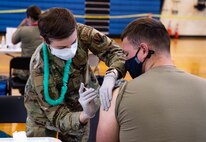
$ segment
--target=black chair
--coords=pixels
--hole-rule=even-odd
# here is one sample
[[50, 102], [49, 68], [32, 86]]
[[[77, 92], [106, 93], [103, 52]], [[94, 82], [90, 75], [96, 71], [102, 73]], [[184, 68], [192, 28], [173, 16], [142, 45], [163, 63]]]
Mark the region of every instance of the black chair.
[[95, 142], [96, 140], [96, 134], [99, 118], [99, 110], [100, 112], [99, 108], [98, 111], [96, 113], [95, 117], [91, 119], [90, 120], [90, 130], [88, 142]]
[[24, 104], [24, 96], [0, 96], [0, 123], [25, 123], [26, 121], [27, 114], [26, 111]]
[[[29, 70], [30, 60], [32, 58], [28, 57], [15, 57], [11, 59], [10, 63], [9, 78], [8, 92], [10, 96], [13, 88], [14, 89], [24, 90], [26, 83], [26, 81], [19, 79], [21, 78], [15, 77], [13, 75], [13, 69], [16, 69]], [[21, 94], [23, 95], [22, 92]]]

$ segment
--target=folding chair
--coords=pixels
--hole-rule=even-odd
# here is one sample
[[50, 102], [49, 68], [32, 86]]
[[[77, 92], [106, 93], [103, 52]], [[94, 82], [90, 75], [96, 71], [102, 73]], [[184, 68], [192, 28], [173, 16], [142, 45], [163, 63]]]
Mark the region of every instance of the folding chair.
[[[0, 96], [0, 136], [1, 138], [10, 137], [12, 133], [18, 130], [25, 131], [25, 124], [27, 116], [27, 114], [26, 110], [24, 106], [24, 96]], [[6, 140], [4, 141], [6, 142]]]
[[11, 59], [10, 63], [9, 76], [9, 80], [8, 91], [9, 95], [11, 95], [12, 89], [19, 89], [24, 90], [26, 83], [26, 81], [22, 80], [21, 79], [17, 77], [13, 77], [13, 70], [16, 69], [29, 70], [30, 60], [32, 58], [28, 57], [15, 57]]
[[26, 111], [24, 104], [24, 96], [0, 96], [0, 123], [25, 123], [26, 121], [27, 114]]
[[99, 118], [99, 108], [98, 111], [96, 113], [95, 117], [91, 119], [90, 120], [90, 130], [88, 142], [95, 142], [96, 140], [96, 134]]

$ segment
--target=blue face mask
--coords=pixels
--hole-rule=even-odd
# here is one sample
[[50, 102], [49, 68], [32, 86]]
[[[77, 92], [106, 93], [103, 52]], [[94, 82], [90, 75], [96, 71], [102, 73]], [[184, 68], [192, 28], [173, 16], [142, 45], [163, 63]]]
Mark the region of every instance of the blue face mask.
[[[140, 47], [137, 52], [134, 57], [133, 57], [125, 62], [125, 68], [130, 74], [133, 79], [137, 77], [142, 74], [142, 66], [144, 62], [145, 61], [141, 62], [139, 61], [137, 57], [138, 51], [139, 53]], [[150, 50], [149, 51], [149, 52], [146, 58], [144, 59], [149, 58], [150, 58], [153, 53], [154, 55], [154, 51]]]

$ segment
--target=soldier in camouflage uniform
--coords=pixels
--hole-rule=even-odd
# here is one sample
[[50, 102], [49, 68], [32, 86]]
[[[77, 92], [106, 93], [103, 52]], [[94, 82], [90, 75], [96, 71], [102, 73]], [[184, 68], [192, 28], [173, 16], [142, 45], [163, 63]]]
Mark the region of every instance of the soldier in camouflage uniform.
[[[82, 81], [87, 88], [93, 88], [97, 91], [100, 87], [96, 78], [88, 64], [88, 54], [89, 50], [96, 55], [109, 66], [107, 73], [111, 77], [115, 74], [117, 75], [116, 79], [124, 77], [126, 72], [124, 66], [125, 61], [122, 50], [115, 42], [93, 28], [76, 22], [73, 16], [69, 10], [62, 8], [51, 8], [42, 14], [39, 21], [39, 25], [40, 33], [44, 40], [44, 43], [38, 47], [32, 57], [30, 65], [30, 75], [25, 90], [25, 105], [27, 112], [26, 132], [28, 137], [56, 137], [58, 133], [61, 137], [60, 139], [64, 142], [86, 142], [88, 139], [89, 127], [88, 118], [82, 119], [81, 115], [84, 110], [83, 106], [79, 102], [78, 100], [81, 95], [79, 89]], [[76, 41], [78, 46], [75, 55], [72, 59], [67, 87], [68, 88], [63, 102], [58, 105], [50, 105], [45, 99], [43, 79], [44, 81], [44, 71], [45, 62], [42, 48], [45, 43], [47, 46], [49, 65], [49, 75], [48, 84], [49, 96], [53, 99], [58, 99], [60, 95], [62, 84], [63, 86], [62, 79], [64, 75], [65, 60], [55, 56], [51, 49], [55, 46], [60, 48], [59, 50], [66, 48], [72, 47]], [[94, 114], [98, 108], [99, 99], [95, 99], [96, 107]], [[104, 81], [107, 80], [105, 75]]]

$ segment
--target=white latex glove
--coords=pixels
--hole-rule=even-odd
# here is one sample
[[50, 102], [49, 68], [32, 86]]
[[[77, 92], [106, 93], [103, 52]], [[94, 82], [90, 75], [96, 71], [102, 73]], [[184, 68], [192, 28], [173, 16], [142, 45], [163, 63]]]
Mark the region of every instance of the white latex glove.
[[82, 83], [81, 83], [79, 91], [79, 95], [80, 95], [79, 101], [83, 109], [83, 114], [86, 119], [93, 118], [95, 115], [97, 109], [95, 108], [97, 107], [94, 101], [94, 100], [97, 96], [97, 93], [98, 91], [92, 88], [85, 88], [84, 84]]
[[117, 75], [113, 72], [109, 72], [111, 73], [106, 74], [104, 78], [104, 80], [101, 87], [100, 88], [99, 92], [100, 96], [101, 105], [103, 108], [103, 109], [107, 111], [108, 110], [110, 106], [110, 102], [112, 99], [112, 91], [115, 85], [116, 79], [117, 79]]

